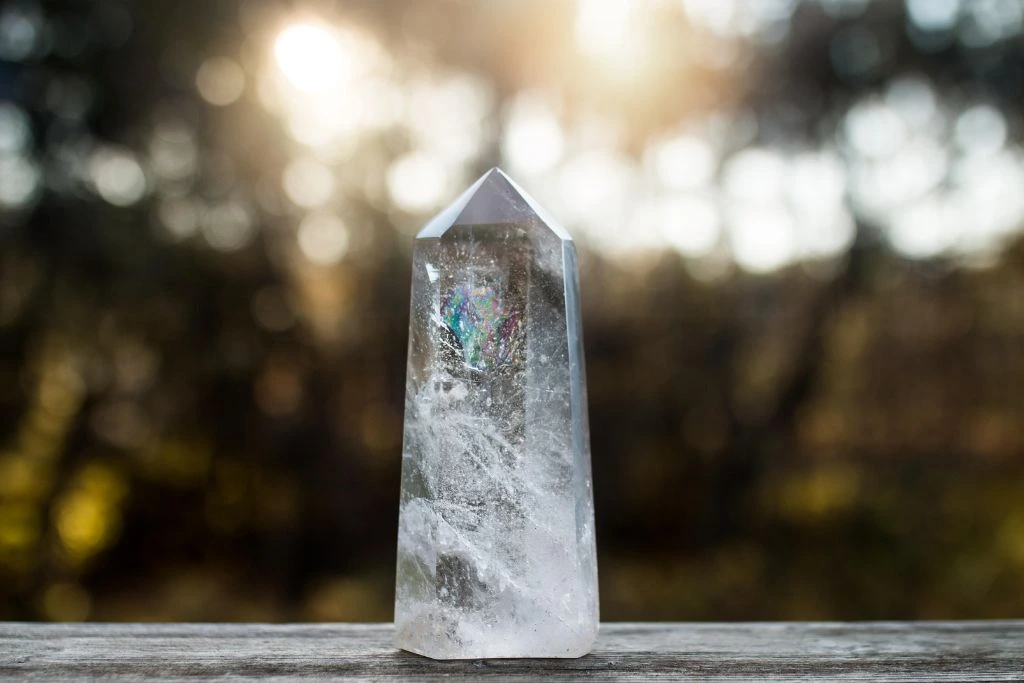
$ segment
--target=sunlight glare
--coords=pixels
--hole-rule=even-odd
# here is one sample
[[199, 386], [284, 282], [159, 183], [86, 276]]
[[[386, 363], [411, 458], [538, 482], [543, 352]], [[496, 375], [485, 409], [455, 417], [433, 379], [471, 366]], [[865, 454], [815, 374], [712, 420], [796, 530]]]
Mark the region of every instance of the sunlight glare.
[[576, 40], [584, 51], [594, 54], [605, 54], [613, 51], [621, 45], [625, 36], [627, 20], [631, 11], [632, 0], [580, 0], [577, 7], [575, 30]]
[[299, 90], [306, 92], [320, 92], [333, 88], [348, 75], [351, 67], [351, 60], [343, 49], [336, 33], [325, 25], [312, 23], [302, 23], [289, 26], [280, 33], [275, 42], [274, 52], [279, 68], [288, 81]]

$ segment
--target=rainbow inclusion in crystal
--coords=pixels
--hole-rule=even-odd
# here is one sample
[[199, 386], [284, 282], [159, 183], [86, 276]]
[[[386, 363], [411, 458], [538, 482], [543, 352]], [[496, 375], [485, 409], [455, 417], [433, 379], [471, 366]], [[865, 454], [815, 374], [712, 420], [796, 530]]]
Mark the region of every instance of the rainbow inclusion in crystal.
[[442, 303], [441, 312], [444, 323], [459, 342], [466, 364], [477, 370], [486, 370], [506, 364], [512, 360], [521, 344], [521, 316], [515, 307], [504, 305], [499, 290], [491, 285], [476, 285], [468, 283], [458, 283]]

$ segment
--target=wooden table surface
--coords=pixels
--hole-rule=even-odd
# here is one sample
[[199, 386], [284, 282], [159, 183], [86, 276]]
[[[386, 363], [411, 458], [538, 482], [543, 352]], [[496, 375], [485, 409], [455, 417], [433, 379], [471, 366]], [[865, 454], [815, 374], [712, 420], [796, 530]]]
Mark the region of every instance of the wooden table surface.
[[1024, 680], [1024, 620], [961, 622], [769, 623], [605, 623], [593, 654], [574, 660], [506, 660], [436, 661], [396, 650], [391, 643], [391, 624], [282, 625], [222, 624], [50, 624], [0, 623], [0, 677], [45, 680], [80, 680], [84, 678], [274, 678], [422, 680], [459, 677], [494, 680], [684, 680], [800, 680], [957, 681]]

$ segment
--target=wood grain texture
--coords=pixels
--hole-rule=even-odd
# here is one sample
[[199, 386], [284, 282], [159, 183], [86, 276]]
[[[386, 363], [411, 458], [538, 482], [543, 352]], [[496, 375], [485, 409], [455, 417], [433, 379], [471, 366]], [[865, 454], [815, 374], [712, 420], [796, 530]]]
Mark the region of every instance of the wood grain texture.
[[973, 681], [1024, 680], [1024, 621], [982, 621], [974, 622], [774, 623], [701, 624], [659, 623], [604, 623], [595, 652], [577, 660], [512, 660], [436, 661], [396, 650], [391, 644], [392, 626], [383, 624], [307, 625], [132, 624], [99, 624], [57, 625], [0, 623], [0, 676], [39, 680], [80, 680], [84, 678], [288, 678], [379, 680], [424, 680], [459, 677], [493, 680], [782, 680]]

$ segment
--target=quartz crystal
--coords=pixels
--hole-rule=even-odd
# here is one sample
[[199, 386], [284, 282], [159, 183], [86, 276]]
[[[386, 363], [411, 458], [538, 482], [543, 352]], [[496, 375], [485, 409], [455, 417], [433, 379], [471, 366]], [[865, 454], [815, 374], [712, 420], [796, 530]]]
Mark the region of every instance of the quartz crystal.
[[499, 169], [492, 169], [417, 234], [414, 249], [396, 588], [396, 646], [437, 659], [582, 656], [592, 648], [598, 628], [597, 576], [587, 414], [576, 253], [572, 238]]

